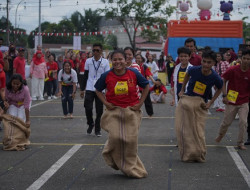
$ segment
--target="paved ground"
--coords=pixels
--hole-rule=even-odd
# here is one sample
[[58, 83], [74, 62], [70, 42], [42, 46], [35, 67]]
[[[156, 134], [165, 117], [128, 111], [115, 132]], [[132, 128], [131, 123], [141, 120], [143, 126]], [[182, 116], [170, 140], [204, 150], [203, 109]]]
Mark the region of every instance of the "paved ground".
[[[62, 110], [60, 100], [47, 101], [41, 102], [35, 101], [31, 110], [32, 133], [30, 139], [32, 143], [30, 147], [25, 151], [18, 152], [14, 151], [11, 152], [0, 150], [0, 189], [5, 190], [14, 189], [19, 190], [28, 189], [60, 190], [65, 189], [97, 189], [118, 190], [116, 189], [160, 190], [164, 189], [169, 190], [192, 190], [196, 189], [243, 190], [250, 189], [250, 147], [245, 151], [238, 151], [235, 147], [238, 132], [236, 119], [219, 146], [214, 141], [223, 114], [211, 110], [212, 114], [208, 119], [206, 124], [207, 162], [202, 164], [200, 163], [184, 163], [180, 161], [179, 153], [176, 147], [176, 140], [174, 126], [174, 109], [167, 104], [160, 104], [154, 105], [154, 109], [155, 113], [153, 119], [147, 119], [145, 112], [141, 125], [139, 139], [139, 155], [150, 175], [144, 179], [133, 179], [125, 177], [121, 172], [113, 170], [106, 165], [101, 155], [104, 144], [107, 138], [107, 134], [103, 131], [103, 136], [99, 138], [93, 135], [88, 137], [86, 134], [86, 119], [82, 101], [79, 97], [75, 100], [74, 119], [68, 120], [62, 119]], [[0, 132], [1, 138], [4, 132]], [[237, 168], [240, 167], [241, 171]]]

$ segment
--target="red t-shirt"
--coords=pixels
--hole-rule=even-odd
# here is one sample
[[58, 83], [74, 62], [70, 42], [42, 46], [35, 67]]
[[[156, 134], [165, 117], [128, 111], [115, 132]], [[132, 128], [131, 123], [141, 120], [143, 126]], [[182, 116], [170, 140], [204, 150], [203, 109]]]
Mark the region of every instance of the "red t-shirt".
[[[190, 60], [189, 61], [193, 66], [197, 66], [201, 65], [201, 62], [202, 60], [200, 56], [196, 54], [192, 54]], [[177, 66], [180, 62], [179, 58], [177, 58], [176, 63]]]
[[106, 73], [102, 74], [100, 78], [98, 80], [95, 85], [95, 88], [100, 92], [106, 89], [106, 100], [111, 103], [117, 106], [125, 108], [129, 106], [133, 106], [140, 102], [139, 101], [138, 90], [137, 85], [143, 88], [144, 88], [148, 85], [148, 81], [137, 71], [135, 69], [131, 69], [127, 68], [126, 72], [124, 75], [120, 76], [116, 75], [113, 71], [113, 69], [106, 72]]
[[24, 80], [25, 78], [25, 59], [22, 57], [19, 56], [15, 58], [13, 64], [13, 68], [16, 69], [16, 73], [20, 74]]
[[[231, 105], [241, 105], [249, 102], [250, 90], [250, 68], [247, 72], [243, 72], [240, 67], [240, 65], [236, 65], [229, 68], [228, 69], [222, 76], [224, 79], [228, 81], [227, 93], [229, 94], [229, 90], [232, 90], [236, 92], [236, 93], [233, 94], [237, 97], [235, 103], [230, 102]], [[238, 96], [237, 94], [238, 92]]]
[[79, 66], [79, 68], [80, 72], [84, 72], [85, 70], [85, 65], [86, 59], [81, 59]]
[[6, 86], [6, 78], [4, 70], [3, 72], [3, 67], [0, 63], [0, 89], [7, 87]]
[[75, 67], [73, 60], [69, 59], [64, 59], [64, 63], [65, 62], [67, 61], [71, 63], [71, 66], [73, 70]]
[[[138, 65], [140, 66], [141, 74], [146, 78], [150, 76], [154, 76], [153, 75], [150, 70], [147, 66], [145, 67], [144, 64], [140, 64], [142, 65]], [[145, 71], [144, 67], [145, 68], [147, 69]]]
[[54, 70], [58, 71], [56, 70], [58, 70], [58, 66], [56, 62], [50, 63], [51, 62], [47, 62], [46, 64], [48, 72], [49, 80], [47, 81], [53, 81], [51, 80], [57, 79], [57, 72], [55, 73], [51, 72]]
[[159, 95], [162, 91], [164, 94], [167, 94], [167, 90], [164, 85], [159, 86], [161, 87], [152, 86], [150, 89], [150, 92], [154, 91], [155, 93], [159, 93]]
[[0, 63], [3, 67], [4, 66], [3, 55], [1, 51], [0, 52]]

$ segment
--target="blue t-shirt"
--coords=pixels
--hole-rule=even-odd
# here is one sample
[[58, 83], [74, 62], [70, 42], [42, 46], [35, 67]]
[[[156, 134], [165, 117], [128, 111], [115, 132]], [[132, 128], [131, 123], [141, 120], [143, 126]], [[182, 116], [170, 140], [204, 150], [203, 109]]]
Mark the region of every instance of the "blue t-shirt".
[[206, 103], [208, 101], [208, 97], [212, 87], [215, 85], [218, 88], [216, 89], [221, 89], [223, 85], [223, 82], [221, 78], [215, 71], [211, 69], [212, 73], [211, 74], [207, 76], [203, 75], [201, 69], [202, 66], [193, 66], [188, 69], [188, 73], [190, 76], [186, 94], [189, 96], [199, 96], [203, 98]]

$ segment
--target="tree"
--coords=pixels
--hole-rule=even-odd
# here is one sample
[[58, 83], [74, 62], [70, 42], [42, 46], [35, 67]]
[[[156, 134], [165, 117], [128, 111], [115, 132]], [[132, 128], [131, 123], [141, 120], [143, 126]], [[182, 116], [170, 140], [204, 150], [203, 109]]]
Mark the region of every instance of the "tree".
[[245, 20], [246, 20], [250, 17], [246, 16], [248, 17], [244, 17], [242, 18], [243, 22], [243, 36], [245, 41], [250, 41], [250, 23], [246, 23]]
[[[160, 23], [164, 22], [165, 25], [167, 23], [167, 19], [173, 12], [175, 8], [171, 6], [167, 6], [163, 7], [167, 0], [101, 0], [105, 5], [105, 9], [99, 9], [100, 12], [105, 14], [106, 19], [117, 19], [121, 24], [124, 28], [128, 36], [132, 48], [135, 48], [136, 44], [135, 45], [135, 40], [137, 32], [137, 27], [145, 25], [151, 25]], [[165, 15], [165, 18], [160, 18], [156, 16], [158, 14]], [[128, 32], [131, 27], [134, 29], [132, 32]]]

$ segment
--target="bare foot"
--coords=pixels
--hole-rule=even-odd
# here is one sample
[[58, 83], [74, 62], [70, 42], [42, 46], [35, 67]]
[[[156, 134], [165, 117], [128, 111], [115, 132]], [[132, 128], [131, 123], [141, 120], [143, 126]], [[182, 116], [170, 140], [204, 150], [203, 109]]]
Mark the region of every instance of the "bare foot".
[[244, 145], [240, 145], [237, 147], [241, 150], [247, 150], [247, 149]]

